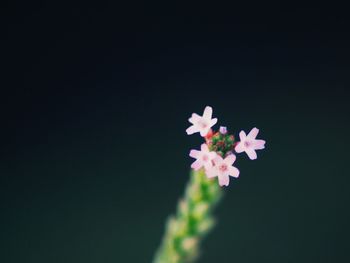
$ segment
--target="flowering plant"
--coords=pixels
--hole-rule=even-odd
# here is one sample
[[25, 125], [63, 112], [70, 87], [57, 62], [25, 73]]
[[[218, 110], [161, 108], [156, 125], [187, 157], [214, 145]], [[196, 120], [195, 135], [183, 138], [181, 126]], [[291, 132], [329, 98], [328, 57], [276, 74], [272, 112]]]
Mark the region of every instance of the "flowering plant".
[[[211, 128], [218, 122], [217, 118], [212, 118], [213, 111], [211, 106], [205, 107], [202, 117], [194, 112], [188, 121], [192, 124], [186, 131], [188, 135], [199, 132], [205, 141], [201, 146], [199, 151], [192, 149], [189, 154], [192, 158], [196, 159], [191, 166], [192, 170], [191, 179], [186, 189], [184, 198], [179, 201], [177, 212], [175, 216], [170, 217], [166, 226], [166, 231], [161, 245], [154, 259], [154, 263], [172, 263], [193, 262], [198, 256], [200, 242], [205, 235], [214, 226], [214, 220], [212, 215], [212, 211], [222, 196], [222, 187], [230, 184], [230, 176], [237, 179], [240, 173], [238, 169], [233, 165], [236, 159], [236, 154], [245, 152], [252, 161], [257, 158], [256, 150], [264, 149], [265, 145], [265, 140], [256, 139], [259, 129], [253, 128], [247, 135], [243, 130], [239, 134], [240, 141], [236, 141], [234, 136], [228, 133], [227, 127], [221, 126], [217, 132]], [[218, 184], [212, 179], [218, 177]]]
[[234, 152], [239, 153], [246, 152], [249, 158], [253, 160], [257, 158], [256, 150], [264, 149], [265, 141], [263, 140], [257, 140], [256, 137], [259, 131], [257, 128], [253, 128], [248, 135], [243, 131], [240, 132], [240, 141], [236, 143], [233, 135], [228, 134], [226, 127], [221, 126], [218, 132], [215, 132], [210, 128], [217, 123], [217, 118], [212, 119], [212, 107], [207, 106], [204, 111], [203, 116], [193, 113], [189, 121], [192, 125], [185, 131], [190, 135], [196, 132], [199, 132], [201, 136], [205, 138], [206, 143], [201, 145], [201, 151], [193, 150], [190, 151], [190, 156], [197, 160], [190, 166], [196, 171], [203, 167], [208, 178], [218, 177], [220, 186], [228, 186], [230, 181], [229, 176], [236, 178], [239, 176], [239, 170], [232, 165], [236, 161], [236, 156]]

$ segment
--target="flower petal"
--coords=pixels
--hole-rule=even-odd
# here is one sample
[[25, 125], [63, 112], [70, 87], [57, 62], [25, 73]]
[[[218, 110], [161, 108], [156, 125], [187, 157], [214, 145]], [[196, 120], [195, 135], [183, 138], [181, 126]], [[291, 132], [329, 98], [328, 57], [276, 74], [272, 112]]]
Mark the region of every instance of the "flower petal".
[[217, 118], [213, 118], [210, 122], [210, 127], [214, 126], [217, 122], [219, 120]]
[[217, 153], [213, 151], [208, 153], [210, 159], [213, 160], [216, 158], [217, 154]]
[[194, 158], [198, 158], [200, 153], [200, 151], [196, 150], [191, 150], [189, 154], [190, 157]]
[[235, 150], [237, 153], [241, 153], [246, 150], [245, 149], [243, 142], [242, 144], [242, 142], [238, 142], [238, 143], [235, 148]]
[[227, 175], [222, 175], [224, 174], [220, 175], [219, 175], [218, 179], [219, 181], [219, 185], [222, 186], [228, 186], [229, 184], [229, 176]]
[[257, 155], [254, 149], [246, 149], [246, 152], [248, 156], [251, 160], [253, 160], [257, 159]]
[[215, 164], [216, 165], [221, 164], [219, 163], [223, 162], [223, 158], [218, 154], [217, 153], [214, 160], [213, 160]]
[[191, 126], [187, 129], [186, 128], [186, 133], [189, 135], [193, 134], [199, 131], [197, 127], [193, 125]]
[[239, 177], [239, 173], [241, 173], [239, 171], [236, 167], [232, 166], [230, 166], [229, 169], [229, 175], [234, 177], [237, 178]]
[[216, 169], [213, 167], [209, 169], [206, 169], [205, 171], [207, 178], [213, 178], [217, 176]]
[[197, 115], [199, 114], [193, 113], [191, 117], [190, 119], [189, 117], [189, 122], [191, 122], [193, 124], [199, 121], [201, 117], [202, 116]]
[[204, 152], [209, 152], [208, 145], [204, 143], [201, 145], [201, 151]]
[[206, 106], [203, 113], [203, 118], [207, 120], [210, 120], [212, 117], [212, 107], [208, 106]]
[[213, 163], [210, 161], [206, 162], [204, 164], [205, 169], [208, 170], [212, 169], [213, 167]]
[[192, 168], [197, 171], [198, 170], [202, 167], [202, 162], [200, 160], [196, 160], [196, 161], [192, 163], [191, 168]]
[[246, 136], [249, 137], [251, 139], [255, 139], [258, 133], [259, 133], [259, 129], [255, 127], [249, 132], [250, 133]]
[[255, 143], [254, 148], [260, 150], [260, 149], [264, 149], [265, 147], [265, 141], [263, 140], [255, 140]]
[[208, 126], [207, 128], [203, 129], [200, 130], [200, 135], [203, 137], [205, 137], [208, 133], [211, 127]]
[[246, 133], [242, 130], [239, 134], [240, 140], [243, 141], [246, 139]]
[[235, 162], [236, 158], [237, 157], [233, 154], [231, 154], [227, 156], [224, 161], [228, 166], [230, 166]]

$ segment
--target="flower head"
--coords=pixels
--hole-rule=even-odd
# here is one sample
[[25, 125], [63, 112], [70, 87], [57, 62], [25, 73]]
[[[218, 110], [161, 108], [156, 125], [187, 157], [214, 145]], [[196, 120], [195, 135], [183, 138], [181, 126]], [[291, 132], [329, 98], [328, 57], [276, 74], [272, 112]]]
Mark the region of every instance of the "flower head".
[[264, 149], [265, 147], [265, 141], [263, 140], [257, 140], [255, 139], [260, 129], [254, 128], [249, 132], [248, 136], [244, 131], [239, 132], [240, 141], [235, 148], [236, 153], [246, 152], [246, 153], [251, 160], [257, 159], [257, 155], [255, 151], [256, 150]]
[[206, 169], [206, 174], [208, 178], [211, 178], [218, 177], [220, 187], [221, 186], [228, 186], [230, 181], [229, 176], [231, 176], [237, 178], [239, 175], [239, 171], [236, 167], [232, 166], [236, 159], [236, 156], [233, 154], [228, 154], [224, 160], [220, 155], [217, 155], [215, 159], [214, 160], [214, 166], [208, 169]]
[[202, 137], [204, 137], [207, 135], [213, 125], [214, 126], [217, 122], [217, 118], [212, 118], [212, 109], [210, 106], [206, 106], [202, 116], [197, 115], [199, 114], [193, 113], [191, 118], [189, 118], [189, 122], [193, 124], [193, 125], [189, 127], [186, 131], [188, 135], [195, 134], [193, 133], [199, 132]]
[[194, 112], [189, 120], [192, 125], [186, 131], [188, 135], [199, 132], [206, 142], [201, 145], [201, 150], [191, 150], [189, 155], [196, 159], [191, 166], [194, 170], [205, 169], [205, 173], [208, 178], [218, 177], [219, 186], [228, 186], [230, 181], [230, 176], [237, 178], [240, 172], [233, 164], [236, 159], [236, 153], [246, 152], [249, 158], [253, 160], [257, 158], [256, 150], [265, 149], [265, 140], [257, 140], [256, 137], [259, 131], [257, 128], [253, 128], [248, 135], [243, 131], [239, 132], [240, 141], [236, 142], [234, 135], [229, 133], [227, 127], [221, 125], [217, 131], [210, 128], [217, 123], [217, 118], [212, 118], [212, 107], [206, 106], [202, 117], [195, 113]]
[[210, 169], [213, 165], [213, 161], [216, 157], [217, 154], [214, 152], [210, 152], [208, 147], [206, 144], [202, 144], [201, 147], [201, 151], [195, 150], [191, 150], [189, 155], [194, 158], [197, 160], [196, 161], [192, 163], [191, 167], [196, 171], [203, 167], [206, 169]]

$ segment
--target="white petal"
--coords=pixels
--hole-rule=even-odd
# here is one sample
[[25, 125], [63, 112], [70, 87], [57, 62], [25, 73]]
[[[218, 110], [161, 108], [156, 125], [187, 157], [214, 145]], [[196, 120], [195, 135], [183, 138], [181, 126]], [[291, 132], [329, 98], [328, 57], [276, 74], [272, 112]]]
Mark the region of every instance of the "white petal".
[[213, 165], [211, 161], [209, 159], [209, 161], [204, 163], [204, 166], [206, 170], [209, 170], [213, 168]]
[[237, 178], [239, 177], [239, 173], [241, 173], [239, 171], [236, 167], [232, 166], [230, 166], [229, 169], [229, 175], [234, 177]]
[[241, 152], [245, 151], [244, 143], [240, 142], [236, 145], [235, 150], [237, 153], [241, 153]]
[[213, 178], [217, 176], [217, 173], [215, 168], [213, 167], [209, 169], [205, 169], [207, 170], [205, 171], [207, 176], [207, 178]]
[[210, 129], [210, 127], [206, 127], [208, 128], [202, 129], [200, 131], [200, 135], [203, 137], [205, 137], [208, 133]]
[[191, 150], [189, 156], [193, 158], [198, 158], [200, 153], [200, 151], [196, 150]]
[[253, 160], [257, 159], [257, 155], [254, 149], [247, 149], [246, 152], [248, 156], [251, 160]]
[[218, 154], [216, 154], [216, 156], [214, 160], [213, 160], [215, 164], [215, 165], [219, 165], [222, 161], [223, 163], [223, 158]]
[[212, 108], [210, 106], [206, 106], [205, 110], [204, 108], [203, 117], [204, 119], [209, 120], [212, 118]]
[[195, 123], [199, 121], [201, 118], [202, 117], [197, 114], [195, 113], [194, 112], [189, 120], [191, 123]]
[[239, 134], [240, 140], [243, 141], [244, 141], [246, 137], [246, 133], [242, 130]]
[[189, 135], [193, 134], [200, 131], [198, 129], [196, 126], [193, 125], [191, 126], [187, 129], [186, 128], [186, 133]]
[[251, 139], [255, 139], [258, 133], [259, 133], [259, 129], [257, 129], [256, 127], [252, 129], [247, 136], [248, 137]]
[[227, 156], [224, 161], [228, 166], [230, 166], [235, 162], [236, 158], [237, 157], [233, 154], [231, 154]]
[[210, 160], [214, 160], [216, 158], [217, 154], [216, 152], [210, 152], [208, 153]]
[[218, 180], [219, 178], [219, 185], [222, 186], [228, 186], [229, 184], [229, 176], [227, 175], [219, 175]]
[[218, 119], [217, 118], [213, 118], [210, 122], [210, 127], [212, 127], [217, 123]]
[[201, 146], [201, 151], [204, 152], [209, 152], [209, 150], [207, 144], [203, 143]]
[[202, 163], [200, 160], [196, 160], [196, 161], [192, 163], [191, 168], [192, 168], [197, 171], [198, 170], [202, 167], [203, 164]]
[[255, 140], [254, 144], [254, 148], [260, 150], [260, 149], [264, 149], [265, 147], [265, 141], [263, 140]]

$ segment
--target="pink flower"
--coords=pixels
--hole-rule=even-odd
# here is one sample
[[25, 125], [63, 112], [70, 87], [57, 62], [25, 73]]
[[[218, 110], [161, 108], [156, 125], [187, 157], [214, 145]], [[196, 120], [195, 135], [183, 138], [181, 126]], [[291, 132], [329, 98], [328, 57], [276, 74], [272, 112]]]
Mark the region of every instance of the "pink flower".
[[237, 178], [239, 175], [239, 171], [236, 167], [232, 166], [236, 159], [236, 157], [234, 154], [230, 154], [224, 159], [219, 155], [218, 154], [214, 160], [214, 166], [208, 169], [206, 169], [206, 173], [208, 178], [218, 177], [220, 187], [221, 186], [228, 186], [230, 181], [229, 176], [231, 176]]
[[263, 140], [257, 140], [255, 139], [260, 129], [254, 128], [249, 132], [248, 136], [244, 131], [239, 132], [240, 141], [235, 148], [235, 151], [238, 153], [245, 151], [250, 159], [253, 160], [257, 158], [257, 155], [255, 151], [256, 150], [264, 149], [265, 147], [265, 141]]
[[197, 160], [196, 161], [192, 163], [191, 167], [195, 170], [197, 171], [198, 170], [202, 167], [206, 167], [204, 168], [209, 169], [213, 166], [212, 162], [217, 155], [215, 152], [210, 152], [208, 147], [206, 144], [202, 144], [201, 147], [201, 151], [195, 150], [191, 150], [189, 155], [194, 158]]
[[197, 115], [199, 114], [193, 113], [191, 118], [189, 118], [189, 122], [193, 124], [193, 125], [189, 127], [186, 131], [188, 135], [195, 134], [193, 133], [199, 132], [202, 137], [204, 137], [207, 135], [213, 125], [214, 126], [217, 122], [217, 118], [212, 119], [212, 109], [210, 106], [206, 106], [202, 116]]

